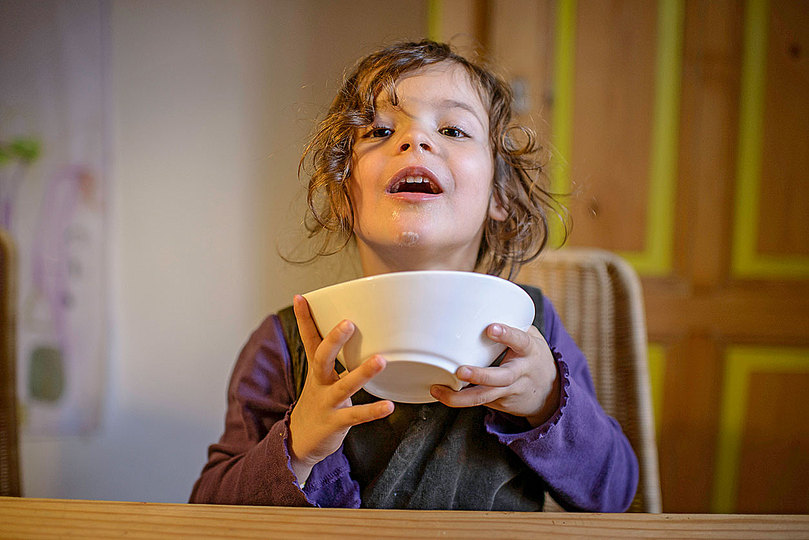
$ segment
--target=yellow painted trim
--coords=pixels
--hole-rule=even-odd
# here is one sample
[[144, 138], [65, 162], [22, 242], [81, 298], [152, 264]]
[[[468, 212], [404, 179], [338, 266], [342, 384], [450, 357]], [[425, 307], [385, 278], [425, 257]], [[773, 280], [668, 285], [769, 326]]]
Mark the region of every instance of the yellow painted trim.
[[644, 252], [621, 252], [641, 275], [665, 275], [671, 272], [673, 253], [674, 221], [678, 152], [684, 16], [684, 0], [659, 0], [658, 5], [655, 89], [647, 212]]
[[662, 414], [664, 387], [666, 358], [664, 345], [651, 343], [648, 346], [648, 367], [651, 390], [654, 419], [656, 433], [659, 435], [662, 425]]
[[735, 511], [740, 457], [744, 426], [747, 410], [747, 402], [750, 378], [752, 373], [776, 373], [809, 372], [809, 349], [802, 348], [736, 346], [729, 348], [726, 353], [718, 440], [712, 502], [712, 511], [719, 513], [731, 513]]
[[763, 255], [756, 252], [758, 241], [759, 199], [761, 178], [762, 145], [765, 105], [767, 40], [769, 7], [767, 0], [747, 0], [745, 11], [744, 47], [742, 64], [738, 148], [732, 258], [732, 272], [736, 277], [757, 278], [809, 278], [809, 257], [802, 255]]
[[441, 21], [443, 9], [442, 0], [427, 0], [427, 38], [434, 41], [443, 41], [442, 34]]
[[[576, 0], [559, 0], [556, 5], [554, 48], [554, 95], [552, 121], [552, 140], [555, 162], [550, 171], [550, 191], [563, 201], [570, 192], [571, 187], [569, 166], [572, 152], [572, 133], [574, 90], [574, 74], [576, 38]], [[550, 245], [557, 248], [561, 243], [564, 231], [561, 222], [552, 220], [550, 224]]]

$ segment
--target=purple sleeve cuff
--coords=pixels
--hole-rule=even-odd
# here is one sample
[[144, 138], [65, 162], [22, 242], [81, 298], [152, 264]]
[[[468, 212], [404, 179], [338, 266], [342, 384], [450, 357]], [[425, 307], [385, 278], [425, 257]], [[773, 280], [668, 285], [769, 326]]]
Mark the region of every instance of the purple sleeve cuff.
[[350, 476], [350, 466], [341, 448], [314, 466], [302, 489], [299, 485], [291, 466], [291, 459], [289, 451], [289, 424], [290, 411], [286, 414], [283, 424], [283, 430], [281, 434], [283, 455], [293, 484], [304, 496], [308, 504], [317, 507], [330, 507], [359, 508], [360, 504], [359, 489], [358, 485]]
[[557, 363], [560, 382], [560, 395], [559, 406], [551, 417], [541, 425], [534, 428], [523, 418], [492, 410], [487, 415], [485, 423], [487, 432], [496, 436], [501, 443], [508, 445], [517, 440], [535, 440], [543, 437], [560, 422], [565, 411], [569, 398], [570, 376], [568, 367], [557, 352], [551, 350]]

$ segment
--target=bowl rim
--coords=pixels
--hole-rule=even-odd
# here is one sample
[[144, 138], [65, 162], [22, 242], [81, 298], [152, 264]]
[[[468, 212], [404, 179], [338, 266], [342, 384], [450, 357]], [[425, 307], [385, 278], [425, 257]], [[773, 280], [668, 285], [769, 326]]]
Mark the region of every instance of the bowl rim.
[[406, 276], [410, 276], [459, 277], [463, 279], [469, 279], [489, 281], [493, 283], [497, 283], [509, 287], [513, 287], [523, 292], [525, 292], [521, 287], [514, 282], [501, 277], [474, 271], [442, 270], [416, 270], [412, 271], [396, 271], [357, 278], [318, 288], [301, 295], [305, 297], [312, 294], [319, 294], [327, 291], [345, 287], [373, 282], [387, 281], [392, 279], [396, 279]]

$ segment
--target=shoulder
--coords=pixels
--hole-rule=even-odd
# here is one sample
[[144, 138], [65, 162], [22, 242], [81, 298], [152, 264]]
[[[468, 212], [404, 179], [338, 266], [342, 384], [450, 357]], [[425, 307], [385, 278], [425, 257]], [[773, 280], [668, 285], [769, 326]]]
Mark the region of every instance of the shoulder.
[[283, 331], [283, 325], [281, 321], [280, 313], [267, 315], [257, 327], [253, 330], [246, 343], [243, 349], [259, 349], [268, 347], [275, 349], [277, 345], [286, 346]]
[[277, 314], [271, 314], [263, 319], [259, 325], [255, 328], [242, 348], [232, 374], [231, 390], [238, 389], [242, 392], [245, 386], [265, 389], [272, 388], [277, 392], [279, 387], [290, 388], [290, 365], [289, 354], [280, 319]]

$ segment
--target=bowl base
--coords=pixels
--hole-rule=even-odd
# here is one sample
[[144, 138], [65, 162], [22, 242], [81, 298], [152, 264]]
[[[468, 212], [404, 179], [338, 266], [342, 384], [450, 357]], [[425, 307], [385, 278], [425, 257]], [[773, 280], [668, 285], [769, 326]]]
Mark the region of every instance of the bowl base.
[[457, 379], [454, 374], [458, 365], [446, 359], [420, 353], [404, 351], [406, 352], [382, 353], [387, 362], [386, 368], [364, 387], [367, 392], [375, 396], [396, 402], [413, 404], [437, 401], [430, 393], [430, 386], [436, 384], [445, 385], [459, 391], [465, 384]]

